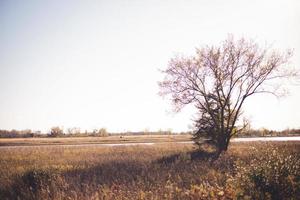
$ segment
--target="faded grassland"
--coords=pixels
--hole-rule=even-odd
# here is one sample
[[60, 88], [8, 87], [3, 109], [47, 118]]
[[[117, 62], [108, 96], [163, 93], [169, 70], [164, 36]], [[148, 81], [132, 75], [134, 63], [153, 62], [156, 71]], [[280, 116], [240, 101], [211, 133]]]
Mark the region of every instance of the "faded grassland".
[[64, 147], [66, 146], [4, 148], [0, 150], [0, 199], [297, 199], [300, 195], [300, 143], [292, 142], [258, 142], [252, 143], [233, 143], [227, 152], [221, 155], [219, 159], [214, 159], [209, 152], [198, 152], [192, 144], [171, 144], [143, 146], [101, 147], [97, 146], [85, 147]]
[[108, 144], [112, 143], [116, 144], [121, 143], [135, 143], [156, 142], [154, 143], [163, 142], [172, 142], [191, 141], [191, 135], [136, 135], [138, 136], [130, 135], [124, 136], [117, 136], [95, 137], [72, 137], [40, 138], [0, 138], [0, 146], [30, 146], [53, 145], [66, 145], [89, 144]]

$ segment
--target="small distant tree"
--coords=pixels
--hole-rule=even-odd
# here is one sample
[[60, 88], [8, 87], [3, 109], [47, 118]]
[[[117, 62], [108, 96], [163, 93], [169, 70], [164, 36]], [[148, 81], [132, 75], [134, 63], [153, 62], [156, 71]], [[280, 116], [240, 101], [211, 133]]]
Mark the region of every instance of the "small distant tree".
[[104, 137], [108, 136], [107, 130], [104, 128], [100, 128], [98, 132], [99, 136]]
[[98, 134], [98, 129], [93, 129], [92, 131], [92, 135], [95, 136], [99, 135]]
[[198, 116], [195, 122], [195, 130], [193, 134], [194, 141], [199, 145], [203, 142], [203, 137], [208, 139], [206, 141], [216, 147], [218, 153], [227, 150], [230, 139], [241, 132], [247, 124], [243, 124], [240, 119], [243, 104], [248, 97], [260, 93], [269, 93], [277, 96], [283, 94], [284, 90], [281, 80], [286, 78], [295, 77], [297, 74], [286, 65], [293, 53], [289, 50], [284, 53], [272, 51], [268, 48], [260, 48], [257, 43], [243, 39], [235, 40], [231, 36], [219, 46], [207, 46], [197, 49], [195, 56], [189, 57], [176, 57], [170, 60], [168, 67], [163, 72], [165, 76], [164, 80], [159, 83], [162, 95], [169, 95], [175, 107], [175, 111], [180, 111], [184, 106], [190, 104], [194, 105], [198, 112]]
[[57, 137], [63, 135], [63, 131], [60, 127], [56, 126], [57, 127], [52, 127], [50, 131], [50, 136], [53, 137]]
[[73, 135], [79, 135], [80, 133], [80, 128], [76, 127], [71, 127], [73, 128], [68, 128], [67, 131], [68, 134]]

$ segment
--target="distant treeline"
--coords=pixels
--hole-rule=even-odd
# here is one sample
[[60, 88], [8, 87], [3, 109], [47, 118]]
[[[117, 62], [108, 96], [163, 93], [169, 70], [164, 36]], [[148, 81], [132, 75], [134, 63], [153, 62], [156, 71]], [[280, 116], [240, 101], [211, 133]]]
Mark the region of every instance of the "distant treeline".
[[[192, 131], [182, 132], [173, 132], [169, 130], [167, 131], [160, 130], [158, 131], [146, 131], [134, 132], [126, 131], [128, 132], [109, 133], [105, 128], [95, 129], [91, 131], [81, 131], [80, 128], [70, 128], [65, 131], [59, 127], [52, 127], [48, 133], [43, 133], [40, 131], [33, 131], [29, 129], [23, 130], [0, 130], [0, 138], [22, 138], [45, 137], [100, 137], [113, 136], [111, 135], [118, 136], [141, 135], [185, 135], [192, 134]], [[253, 130], [252, 128], [251, 130], [245, 131], [236, 137], [256, 137], [279, 136], [289, 136], [300, 135], [300, 129], [288, 129], [281, 131], [277, 131], [265, 129]]]
[[34, 137], [38, 137], [42, 135], [40, 132], [34, 132], [29, 129], [23, 130], [16, 130], [12, 129], [14, 130], [0, 130], [0, 138], [21, 138]]
[[104, 128], [98, 129], [94, 129], [93, 131], [89, 131], [85, 130], [86, 131], [81, 132], [79, 128], [70, 128], [65, 131], [62, 128], [58, 127], [52, 127], [50, 131], [46, 133], [42, 133], [41, 131], [33, 131], [29, 129], [23, 130], [0, 130], [0, 138], [21, 138], [40, 137], [77, 137], [92, 136], [103, 137], [111, 135]]
[[94, 129], [91, 131], [86, 130], [82, 131], [78, 128], [70, 128], [64, 131], [65, 130], [59, 127], [52, 127], [50, 131], [46, 133], [42, 133], [41, 131], [33, 131], [29, 129], [23, 130], [0, 130], [0, 138], [21, 138], [42, 137], [95, 137], [117, 136], [141, 135], [172, 135], [187, 134], [191, 134], [191, 132], [176, 132], [176, 133], [169, 130], [167, 131], [160, 130], [158, 131], [148, 131], [148, 130], [136, 132], [127, 131], [125, 132], [115, 132], [113, 133], [107, 132], [106, 128]]
[[265, 129], [261, 129], [257, 130], [251, 129], [252, 130], [245, 131], [237, 136], [238, 137], [259, 137], [276, 136], [293, 136], [300, 135], [300, 129], [286, 129], [282, 131], [277, 131]]

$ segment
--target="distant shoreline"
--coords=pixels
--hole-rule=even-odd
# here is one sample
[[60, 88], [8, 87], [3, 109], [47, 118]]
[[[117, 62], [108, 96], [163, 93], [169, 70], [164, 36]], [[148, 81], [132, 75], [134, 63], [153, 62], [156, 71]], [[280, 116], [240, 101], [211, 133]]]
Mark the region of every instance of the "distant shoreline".
[[[11, 147], [34, 147], [57, 146], [113, 146], [120, 146], [143, 145], [166, 144], [181, 143], [192, 144], [191, 136], [183, 135], [159, 135], [161, 136], [154, 135], [150, 135], [146, 136], [144, 135], [142, 136], [127, 136], [120, 138], [119, 136], [97, 137], [66, 138], [4, 138], [0, 138], [0, 148]], [[231, 142], [255, 142], [290, 141], [300, 141], [300, 136], [267, 136], [263, 137], [240, 137], [232, 138]]]

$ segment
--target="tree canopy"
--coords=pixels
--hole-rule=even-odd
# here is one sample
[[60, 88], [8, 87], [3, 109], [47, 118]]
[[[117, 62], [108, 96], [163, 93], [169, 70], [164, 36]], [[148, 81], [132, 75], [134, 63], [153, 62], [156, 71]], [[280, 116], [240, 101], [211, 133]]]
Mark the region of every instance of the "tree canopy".
[[244, 102], [251, 95], [259, 93], [269, 93], [278, 96], [283, 94], [285, 90], [282, 83], [277, 81], [296, 76], [298, 74], [289, 66], [288, 62], [292, 55], [292, 51], [279, 52], [266, 47], [262, 48], [255, 42], [251, 40], [241, 39], [235, 40], [230, 36], [218, 46], [206, 46], [196, 49], [196, 55], [188, 57], [178, 56], [170, 60], [167, 69], [162, 71], [165, 75], [164, 80], [159, 83], [161, 95], [169, 95], [177, 111], [180, 111], [186, 104], [193, 104], [197, 110], [199, 115], [195, 122], [194, 140], [197, 144], [204, 135], [208, 141], [216, 146], [219, 152], [226, 151], [231, 138], [242, 130], [243, 126], [237, 127], [237, 121], [239, 120]]

